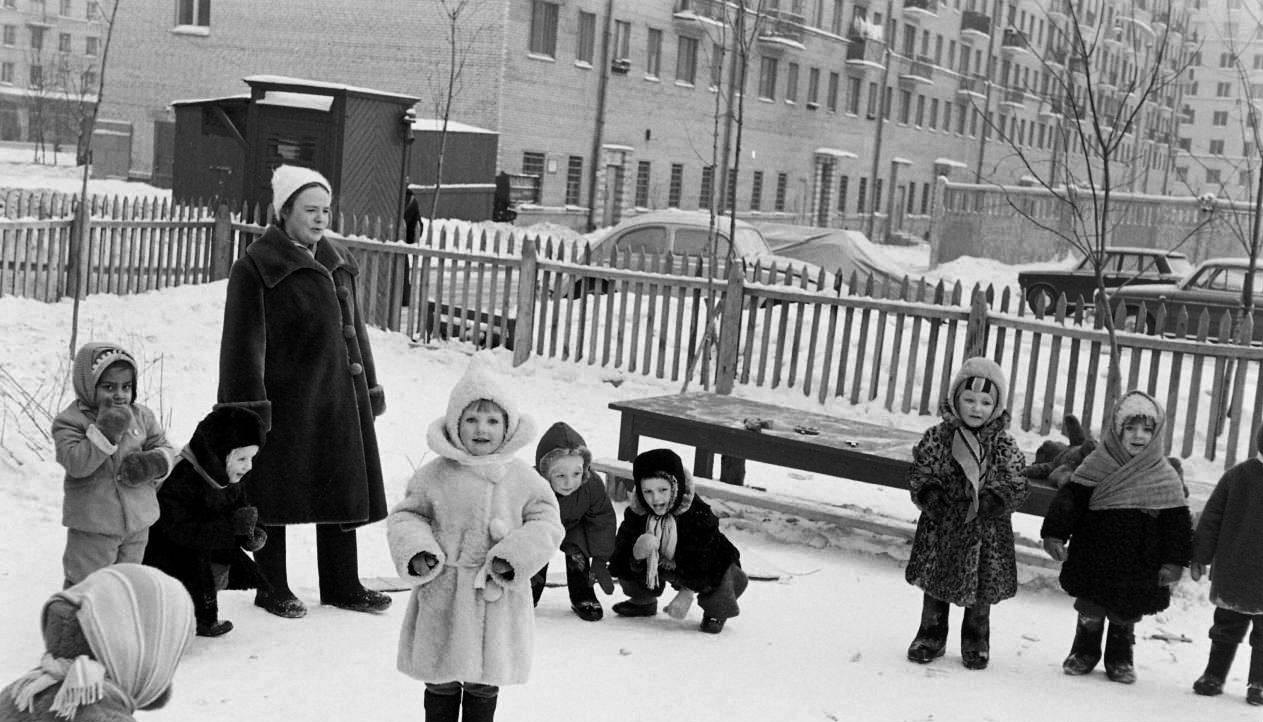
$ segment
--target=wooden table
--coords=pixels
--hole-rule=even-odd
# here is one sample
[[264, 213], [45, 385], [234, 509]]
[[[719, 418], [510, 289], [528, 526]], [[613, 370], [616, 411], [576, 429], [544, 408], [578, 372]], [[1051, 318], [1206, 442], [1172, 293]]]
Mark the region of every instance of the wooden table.
[[[912, 447], [921, 439], [921, 433], [707, 392], [694, 392], [609, 403], [609, 407], [621, 413], [618, 459], [629, 462], [638, 454], [641, 436], [694, 446], [693, 474], [698, 478], [713, 478], [714, 458], [717, 454], [907, 490], [907, 473], [912, 461]], [[1020, 511], [1043, 516], [1055, 490], [1032, 480], [1032, 493]], [[770, 420], [771, 426], [758, 432], [746, 429], [744, 419]], [[817, 434], [800, 433], [797, 428], [815, 429]]]

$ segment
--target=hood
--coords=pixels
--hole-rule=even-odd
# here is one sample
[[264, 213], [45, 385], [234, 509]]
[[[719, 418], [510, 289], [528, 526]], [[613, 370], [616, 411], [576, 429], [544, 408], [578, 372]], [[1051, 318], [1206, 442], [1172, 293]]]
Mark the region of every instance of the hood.
[[547, 474], [544, 462], [545, 457], [554, 452], [576, 452], [583, 456], [585, 467], [591, 464], [591, 454], [583, 437], [565, 422], [556, 422], [544, 432], [537, 445], [535, 456], [536, 468], [542, 476]]
[[[529, 415], [523, 414], [517, 404], [504, 389], [492, 367], [493, 357], [490, 352], [478, 352], [472, 357], [464, 375], [452, 388], [445, 416], [433, 422], [427, 432], [427, 444], [439, 455], [467, 464], [478, 465], [504, 462], [516, 452], [527, 445], [535, 433], [534, 421]], [[508, 422], [503, 444], [496, 453], [484, 456], [471, 456], [459, 440], [459, 421], [461, 413], [470, 404], [482, 398], [498, 404], [506, 413]]]
[[116, 362], [121, 362], [130, 366], [133, 372], [132, 404], [136, 399], [136, 391], [140, 383], [138, 366], [132, 355], [118, 344], [106, 342], [90, 342], [82, 345], [76, 353], [72, 367], [72, 385], [77, 399], [90, 408], [96, 408], [95, 388], [105, 370]]
[[946, 395], [940, 406], [940, 415], [948, 419], [960, 419], [955, 400], [961, 388], [969, 378], [978, 377], [983, 378], [996, 385], [997, 401], [991, 417], [984, 425], [988, 425], [997, 419], [1005, 417], [1008, 388], [1002, 369], [992, 360], [980, 356], [967, 359], [956, 373]]

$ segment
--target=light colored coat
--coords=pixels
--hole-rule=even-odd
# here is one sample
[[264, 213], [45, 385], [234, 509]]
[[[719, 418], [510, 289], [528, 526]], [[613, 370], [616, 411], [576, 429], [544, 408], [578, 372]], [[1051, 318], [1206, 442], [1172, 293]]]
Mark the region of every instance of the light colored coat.
[[[398, 669], [411, 677], [430, 682], [460, 681], [496, 685], [519, 684], [528, 680], [533, 653], [534, 621], [530, 576], [548, 562], [565, 534], [552, 488], [529, 464], [512, 456], [529, 442], [534, 431], [529, 417], [520, 417], [491, 381], [473, 368], [455, 387], [447, 418], [437, 420], [428, 428], [427, 443], [440, 457], [422, 466], [409, 482], [404, 500], [394, 508], [387, 520], [389, 546], [400, 576], [415, 584], [404, 619], [398, 650]], [[472, 457], [450, 433], [467, 401], [479, 398], [492, 399], [509, 413], [508, 434], [502, 448], [492, 455]], [[437, 558], [439, 563], [424, 576], [412, 575], [408, 562], [423, 551]], [[501, 558], [513, 568], [512, 580], [491, 572], [491, 560]]]

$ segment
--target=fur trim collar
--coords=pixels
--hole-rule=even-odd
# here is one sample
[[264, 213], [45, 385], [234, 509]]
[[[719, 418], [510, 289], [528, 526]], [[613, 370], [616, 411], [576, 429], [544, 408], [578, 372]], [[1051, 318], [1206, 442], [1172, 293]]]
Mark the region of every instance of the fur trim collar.
[[[669, 515], [677, 517], [688, 511], [692, 504], [695, 494], [692, 474], [685, 468], [683, 479], [677, 480], [677, 496], [674, 506], [668, 511]], [[629, 509], [636, 514], [644, 516], [651, 516], [652, 512], [642, 496], [640, 484], [636, 483], [633, 488], [633, 492], [629, 497]]]
[[262, 280], [266, 287], [273, 288], [291, 274], [302, 269], [310, 269], [329, 275], [342, 268], [352, 275], [358, 274], [358, 267], [353, 257], [343, 245], [333, 240], [327, 235], [316, 245], [316, 252], [314, 257], [297, 247], [281, 228], [273, 225], [268, 227], [262, 236], [247, 246], [246, 253], [257, 265]]

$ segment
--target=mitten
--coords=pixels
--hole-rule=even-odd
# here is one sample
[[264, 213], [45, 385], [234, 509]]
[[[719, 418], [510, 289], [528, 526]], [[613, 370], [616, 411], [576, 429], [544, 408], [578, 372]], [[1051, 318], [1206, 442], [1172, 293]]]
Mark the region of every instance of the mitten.
[[1172, 586], [1179, 582], [1183, 574], [1183, 566], [1176, 564], [1163, 564], [1160, 568], [1158, 578], [1160, 586]]
[[684, 618], [687, 614], [694, 600], [694, 592], [688, 589], [680, 589], [676, 595], [666, 607], [665, 610], [671, 617], [678, 620]]
[[492, 559], [491, 565], [491, 569], [494, 575], [506, 581], [511, 581], [515, 578], [515, 573], [511, 565], [506, 561], [498, 557]]
[[1054, 561], [1063, 562], [1067, 557], [1066, 545], [1064, 540], [1052, 538], [1044, 538], [1042, 541], [1043, 548]]
[[615, 586], [608, 569], [608, 560], [594, 557], [592, 560], [591, 571], [591, 575], [595, 583], [607, 594], [613, 594], [615, 590]]
[[135, 486], [152, 481], [165, 475], [168, 469], [168, 458], [164, 452], [155, 450], [133, 452], [122, 459], [119, 466], [119, 478], [124, 484]]
[[132, 414], [130, 406], [109, 406], [99, 412], [95, 423], [98, 429], [110, 443], [117, 444], [120, 439], [130, 426], [132, 419]]
[[257, 526], [251, 532], [248, 537], [247, 541], [242, 544], [242, 548], [251, 552], [256, 552], [265, 546], [267, 541], [267, 534], [265, 530], [262, 526]]
[[233, 531], [235, 535], [244, 536], [251, 535], [258, 521], [258, 511], [256, 507], [252, 506], [244, 506], [233, 510], [232, 519]]
[[430, 573], [439, 563], [437, 557], [429, 552], [420, 552], [412, 557], [409, 562], [408, 569], [410, 573], [416, 576], [424, 576]]
[[1208, 566], [1198, 562], [1192, 562], [1190, 565], [1190, 576], [1195, 581], [1200, 581], [1201, 577], [1208, 571]]
[[658, 547], [658, 539], [650, 533], [646, 533], [639, 536], [634, 544], [632, 551], [632, 555], [635, 559], [642, 560], [648, 559]]
[[919, 497], [921, 506], [923, 513], [932, 518], [936, 518], [942, 515], [946, 505], [945, 495], [940, 488], [931, 486], [922, 491]]
[[1004, 504], [996, 493], [989, 491], [985, 491], [979, 494], [979, 502], [978, 515], [982, 517], [996, 517], [1002, 515], [1005, 510]]

